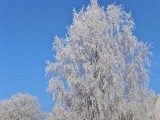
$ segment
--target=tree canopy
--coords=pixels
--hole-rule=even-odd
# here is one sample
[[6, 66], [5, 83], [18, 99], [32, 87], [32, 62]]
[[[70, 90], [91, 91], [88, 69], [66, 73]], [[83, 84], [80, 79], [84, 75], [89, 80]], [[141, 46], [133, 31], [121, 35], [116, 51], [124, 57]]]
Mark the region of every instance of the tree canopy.
[[[106, 8], [98, 6], [97, 0], [91, 0], [91, 4], [86, 8], [82, 8], [78, 13], [74, 8], [73, 13], [73, 22], [70, 26], [66, 38], [60, 38], [56, 36], [53, 44], [53, 48], [56, 52], [54, 57], [56, 62], [47, 61], [48, 67], [47, 65], [46, 72], [52, 76], [49, 82], [49, 89], [55, 101], [55, 106], [50, 118], [55, 120], [62, 119], [68, 119], [72, 120], [77, 119], [82, 120], [86, 119], [91, 120], [151, 120], [158, 119], [154, 112], [152, 112], [152, 106], [154, 109], [156, 98], [148, 88], [148, 82], [149, 80], [148, 73], [150, 65], [150, 59], [151, 53], [149, 49], [151, 45], [138, 40], [134, 33], [135, 25], [130, 13], [125, 12], [122, 5], [117, 6], [112, 4]], [[68, 89], [65, 89], [67, 85]]]

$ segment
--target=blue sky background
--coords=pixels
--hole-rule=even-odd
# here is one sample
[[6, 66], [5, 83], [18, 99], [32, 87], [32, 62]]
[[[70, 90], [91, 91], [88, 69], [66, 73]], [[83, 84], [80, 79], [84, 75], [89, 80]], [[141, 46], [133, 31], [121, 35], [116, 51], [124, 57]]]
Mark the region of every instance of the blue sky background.
[[[51, 111], [53, 103], [52, 98], [50, 94], [46, 92], [46, 90], [48, 83], [48, 79], [45, 75], [44, 71], [46, 66], [45, 61], [49, 59], [52, 60], [52, 44], [55, 34], [59, 36], [64, 37], [67, 32], [66, 27], [72, 23], [72, 10], [74, 6], [78, 10], [84, 5], [86, 6], [89, 2], [89, 0], [0, 0], [0, 99], [8, 98], [14, 94], [18, 92], [25, 92], [29, 93], [38, 97], [43, 111], [47, 112]], [[110, 3], [116, 2], [116, 4], [124, 4], [124, 7], [127, 12], [132, 11], [132, 16], [136, 24], [136, 28], [135, 33], [139, 40], [142, 40], [146, 42], [152, 43], [153, 48], [151, 50], [153, 51], [152, 66], [150, 72], [150, 84], [149, 88], [155, 90], [156, 94], [160, 93], [160, 0], [116, 0], [118, 1], [110, 0], [99, 0], [100, 5], [107, 7], [106, 6]]]

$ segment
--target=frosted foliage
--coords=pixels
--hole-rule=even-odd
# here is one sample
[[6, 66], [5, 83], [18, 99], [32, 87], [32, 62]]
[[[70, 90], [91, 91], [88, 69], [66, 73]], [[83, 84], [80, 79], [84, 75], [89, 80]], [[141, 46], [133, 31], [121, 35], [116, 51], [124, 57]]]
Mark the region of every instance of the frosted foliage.
[[73, 10], [73, 22], [69, 28], [68, 33], [65, 39], [62, 39], [56, 36], [53, 45], [53, 49], [56, 51], [55, 56], [56, 62], [47, 61], [46, 73], [49, 73], [51, 77], [49, 83], [48, 89], [53, 96], [55, 103], [55, 107], [49, 117], [49, 120], [157, 120], [156, 116], [151, 110], [149, 111], [150, 104], [154, 104], [154, 101], [151, 99], [150, 92], [147, 87], [148, 85], [148, 68], [150, 65], [150, 60], [149, 60], [151, 53], [149, 50], [149, 45], [143, 42], [138, 41], [134, 34], [133, 35], [134, 24], [130, 13], [126, 13], [121, 6], [109, 5], [106, 9], [99, 6], [96, 0], [91, 0], [91, 4], [85, 10], [84, 8], [79, 11]]
[[37, 98], [32, 96], [28, 94], [19, 94], [21, 93], [18, 94], [13, 96], [8, 100], [1, 100], [0, 103], [0, 120], [42, 120], [42, 114], [39, 109], [39, 104], [38, 106]]
[[158, 117], [158, 120], [160, 120], [160, 94], [157, 99], [157, 103], [156, 101], [155, 105], [156, 103], [155, 108], [155, 112]]

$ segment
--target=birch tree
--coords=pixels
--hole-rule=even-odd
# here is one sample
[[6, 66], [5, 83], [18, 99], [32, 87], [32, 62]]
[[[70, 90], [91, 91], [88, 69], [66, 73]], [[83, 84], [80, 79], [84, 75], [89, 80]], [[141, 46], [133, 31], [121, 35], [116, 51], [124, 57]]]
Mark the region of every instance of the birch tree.
[[134, 34], [135, 24], [130, 13], [125, 12], [122, 5], [117, 6], [112, 4], [106, 8], [98, 6], [97, 0], [91, 0], [91, 4], [86, 8], [82, 8], [78, 13], [74, 8], [73, 13], [73, 22], [70, 26], [67, 34], [65, 38], [60, 38], [56, 35], [53, 45], [53, 49], [55, 52], [54, 56], [55, 62], [47, 61], [46, 73], [50, 75], [50, 79], [48, 88], [53, 97], [55, 104], [53, 110], [48, 119], [51, 120], [120, 120], [155, 120], [157, 119], [153, 112], [148, 113], [150, 104], [154, 103], [151, 99], [150, 91], [148, 89], [148, 72], [150, 65], [150, 59], [151, 53], [149, 49], [151, 45], [138, 40]]
[[1, 100], [0, 103], [0, 120], [42, 120], [43, 118], [42, 114], [39, 108], [41, 106], [39, 106], [37, 98], [28, 94], [24, 94], [18, 93], [20, 94], [13, 95], [10, 99], [6, 100]]

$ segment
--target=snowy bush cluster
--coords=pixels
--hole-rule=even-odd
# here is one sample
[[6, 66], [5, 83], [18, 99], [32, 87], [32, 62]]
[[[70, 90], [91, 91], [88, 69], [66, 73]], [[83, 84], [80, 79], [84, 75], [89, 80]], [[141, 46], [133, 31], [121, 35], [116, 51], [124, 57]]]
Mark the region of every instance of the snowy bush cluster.
[[46, 73], [52, 77], [50, 77], [48, 89], [52, 95], [55, 105], [52, 112], [48, 114], [45, 119], [40, 111], [36, 98], [27, 94], [28, 95], [19, 94], [8, 100], [1, 101], [0, 106], [0, 120], [39, 120], [43, 119], [52, 120], [160, 120], [160, 97], [148, 89], [149, 78], [148, 73], [150, 65], [150, 57], [152, 54], [150, 51], [150, 45], [140, 41], [136, 37], [133, 32], [135, 25], [131, 17], [131, 13], [127, 13], [123, 10], [123, 6], [110, 5], [106, 8], [100, 7], [97, 2], [97, 0], [91, 0], [91, 4], [87, 8], [83, 8], [78, 12], [73, 9], [73, 22], [69, 28], [65, 39], [62, 39], [56, 36], [53, 46], [55, 53], [55, 58], [56, 62], [47, 61]]
[[40, 110], [37, 98], [28, 94], [23, 94], [19, 93], [19, 94], [13, 96], [8, 100], [1, 100], [0, 103], [0, 120], [41, 120], [43, 119], [43, 115]]

